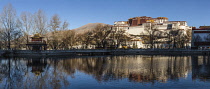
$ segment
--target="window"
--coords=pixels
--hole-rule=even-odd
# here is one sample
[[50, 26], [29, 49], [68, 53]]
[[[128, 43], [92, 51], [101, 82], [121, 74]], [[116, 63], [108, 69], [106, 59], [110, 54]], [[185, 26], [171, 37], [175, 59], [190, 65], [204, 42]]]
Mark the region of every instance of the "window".
[[167, 29], [172, 29], [172, 24], [168, 24], [167, 27]]

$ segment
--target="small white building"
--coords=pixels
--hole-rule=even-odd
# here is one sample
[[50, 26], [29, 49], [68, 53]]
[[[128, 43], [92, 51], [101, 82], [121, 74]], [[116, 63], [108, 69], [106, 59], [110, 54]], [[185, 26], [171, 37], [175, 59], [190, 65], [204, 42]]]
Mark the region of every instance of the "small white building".
[[191, 48], [194, 49], [210, 49], [210, 26], [200, 26], [199, 28], [195, 28], [195, 26], [192, 30], [192, 35], [191, 46], [192, 44]]

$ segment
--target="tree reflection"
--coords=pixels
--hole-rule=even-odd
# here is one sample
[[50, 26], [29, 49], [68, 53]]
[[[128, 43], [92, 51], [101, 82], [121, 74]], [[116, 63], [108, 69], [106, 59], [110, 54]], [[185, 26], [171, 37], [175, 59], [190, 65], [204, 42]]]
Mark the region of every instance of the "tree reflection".
[[210, 56], [192, 56], [192, 61], [193, 59], [192, 64], [192, 78], [193, 80], [198, 79], [202, 81], [206, 81], [210, 82]]
[[21, 84], [22, 79], [23, 81], [23, 76], [21, 75], [24, 75], [25, 70], [26, 69], [21, 67], [23, 66], [20, 62], [22, 61], [18, 61], [15, 59], [12, 60], [12, 58], [9, 58], [5, 60], [1, 60], [0, 65], [0, 71], [1, 71], [0, 75], [1, 83], [3, 86], [0, 87], [0, 88], [7, 89], [11, 89], [16, 88], [16, 86], [22, 85]]
[[27, 67], [32, 67], [32, 68], [31, 72], [35, 74], [37, 76], [39, 76], [43, 71], [44, 73], [44, 68], [46, 68], [47, 64], [46, 60], [36, 59], [29, 59], [27, 63]]
[[192, 79], [195, 80], [197, 79], [203, 81], [210, 81], [210, 56], [165, 56], [143, 55], [134, 55], [132, 56], [119, 56], [97, 57], [91, 57], [75, 58], [63, 59], [59, 58], [55, 59], [49, 58], [8, 58], [0, 60], [0, 88], [5, 89], [12, 89], [19, 88], [23, 89], [28, 88], [33, 89], [52, 88], [56, 89], [65, 88], [70, 85], [69, 77], [73, 78], [78, 77], [74, 75], [76, 71], [81, 72], [87, 74], [91, 76], [99, 82], [107, 82], [115, 80], [127, 79], [131, 82], [148, 83], [155, 84], [153, 83], [160, 82], [165, 83], [169, 81], [177, 81], [181, 78], [186, 78], [192, 71]]
[[[63, 71], [62, 65], [55, 64], [55, 67], [53, 64], [53, 59], [34, 58], [30, 59], [26, 58], [7, 58], [9, 59], [4, 59], [0, 61], [0, 77], [1, 81], [0, 84], [0, 88], [7, 89], [47, 89], [45, 88], [52, 89], [50, 88], [57, 89], [64, 88], [69, 85], [69, 81], [67, 79], [67, 74], [64, 72]], [[55, 61], [58, 63], [61, 61]]]
[[94, 78], [100, 82], [103, 81], [107, 81], [120, 79], [127, 78], [131, 81], [136, 82], [149, 82], [153, 83], [157, 81], [162, 82], [167, 82], [168, 79], [176, 81], [180, 78], [182, 77], [186, 77], [191, 68], [191, 64], [190, 57], [176, 56], [177, 57], [163, 56], [115, 56], [113, 57], [107, 57], [77, 58], [69, 60], [65, 60], [65, 64], [66, 66], [68, 62], [71, 67], [68, 68], [68, 70], [78, 70], [87, 74], [91, 74]]

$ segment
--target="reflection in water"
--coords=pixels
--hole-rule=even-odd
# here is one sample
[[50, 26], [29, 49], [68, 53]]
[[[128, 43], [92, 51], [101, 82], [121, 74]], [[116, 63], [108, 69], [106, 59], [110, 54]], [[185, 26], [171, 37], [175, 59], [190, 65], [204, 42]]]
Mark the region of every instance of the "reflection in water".
[[45, 68], [47, 64], [46, 60], [36, 59], [29, 59], [27, 63], [27, 67], [29, 68], [32, 67], [32, 68], [31, 72], [35, 74], [37, 76], [41, 74], [44, 70], [44, 68]]
[[210, 57], [208, 56], [198, 56], [200, 57], [196, 56], [192, 56], [192, 66], [193, 64], [192, 68], [193, 66], [192, 71], [192, 78], [193, 80], [198, 79], [202, 81], [209, 81], [210, 83]]
[[187, 79], [188, 76], [193, 80], [209, 81], [210, 77], [210, 58], [205, 56], [152, 56], [134, 55], [132, 56], [119, 56], [97, 57], [73, 58], [66, 59], [56, 58], [58, 59], [46, 58], [8, 58], [0, 60], [0, 88], [10, 89], [21, 88], [35, 88], [33, 89], [51, 88], [58, 89], [63, 88], [67, 88], [72, 85], [70, 85], [72, 79], [73, 79], [79, 76], [74, 74], [78, 72], [86, 74], [93, 77], [93, 79], [99, 82], [107, 82], [124, 79], [128, 79], [127, 82], [131, 82], [149, 83], [153, 84], [157, 82], [160, 83], [166, 83], [180, 80], [181, 79]]
[[1, 65], [0, 72], [0, 88], [7, 89], [32, 89], [39, 89], [52, 88], [56, 89], [63, 88], [69, 84], [68, 80], [66, 79], [67, 75], [65, 72], [63, 72], [62, 68], [55, 63], [57, 62], [56, 60], [48, 59], [35, 59], [13, 58], [15, 59], [7, 58], [9, 59], [4, 59], [0, 61], [0, 67]]
[[64, 64], [67, 65], [71, 64], [71, 70], [78, 70], [84, 72], [84, 73], [93, 75], [98, 81], [103, 81], [114, 80], [118, 79], [127, 78], [131, 81], [138, 82], [153, 82], [157, 81], [161, 82], [165, 82], [169, 79], [174, 80], [178, 79], [181, 77], [186, 77], [191, 68], [191, 64], [190, 57], [170, 57], [150, 56], [119, 56], [115, 57], [110, 57], [94, 58], [80, 59], [80, 58], [72, 60], [65, 60]]

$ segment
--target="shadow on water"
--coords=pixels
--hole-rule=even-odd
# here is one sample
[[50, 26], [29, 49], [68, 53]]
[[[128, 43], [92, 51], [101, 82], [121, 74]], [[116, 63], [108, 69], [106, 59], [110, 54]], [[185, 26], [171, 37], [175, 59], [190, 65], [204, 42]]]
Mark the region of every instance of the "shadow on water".
[[[125, 56], [107, 56], [93, 57], [59, 58], [0, 58], [0, 88], [7, 89], [17, 89], [22, 88], [22, 89], [26, 88], [35, 89], [47, 88], [51, 89], [53, 88], [58, 89], [63, 88], [63, 89], [67, 88], [72, 85], [70, 80], [80, 76], [74, 74], [78, 73], [77, 72], [85, 74], [91, 76], [92, 80], [97, 80], [97, 84], [103, 82], [111, 82], [111, 81], [127, 79], [126, 83], [127, 82], [132, 83], [148, 83], [152, 84], [159, 83], [178, 82], [181, 78], [182, 79], [186, 78], [191, 81], [197, 81], [201, 82], [205, 81], [210, 81], [210, 56], [167, 56], [155, 55], [157, 56], [151, 55], [127, 55]], [[84, 77], [84, 81], [88, 81], [86, 78]]]

